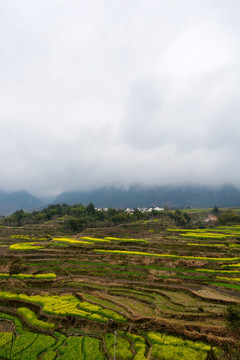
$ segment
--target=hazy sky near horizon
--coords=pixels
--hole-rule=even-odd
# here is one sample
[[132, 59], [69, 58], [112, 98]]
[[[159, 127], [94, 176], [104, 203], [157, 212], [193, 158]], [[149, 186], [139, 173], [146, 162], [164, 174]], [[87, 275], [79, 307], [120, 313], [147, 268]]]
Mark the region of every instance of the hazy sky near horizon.
[[81, 190], [113, 185], [126, 187], [135, 184], [141, 185], [192, 184], [214, 185], [231, 184], [240, 187], [240, 21], [240, 0], [25, 0], [1, 0], [0, 7], [0, 189], [11, 191], [25, 189], [37, 195], [53, 195], [70, 190]]

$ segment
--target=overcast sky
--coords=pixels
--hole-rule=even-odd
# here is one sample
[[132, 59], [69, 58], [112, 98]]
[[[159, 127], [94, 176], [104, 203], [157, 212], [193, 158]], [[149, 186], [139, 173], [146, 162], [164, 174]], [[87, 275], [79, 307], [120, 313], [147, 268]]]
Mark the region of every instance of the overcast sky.
[[81, 190], [113, 185], [126, 187], [133, 184], [144, 185], [191, 184], [215, 185], [230, 184], [240, 187], [240, 20], [240, 0], [20, 0], [0, 0], [0, 189], [11, 191], [25, 189], [37, 195], [54, 195], [67, 190]]

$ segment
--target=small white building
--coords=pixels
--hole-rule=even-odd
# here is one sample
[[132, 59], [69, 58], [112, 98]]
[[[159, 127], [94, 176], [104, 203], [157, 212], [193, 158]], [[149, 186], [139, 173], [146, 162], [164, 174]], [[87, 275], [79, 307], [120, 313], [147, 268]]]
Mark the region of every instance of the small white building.
[[216, 221], [218, 220], [216, 216], [213, 214], [209, 214], [205, 220], [204, 219], [205, 222]]

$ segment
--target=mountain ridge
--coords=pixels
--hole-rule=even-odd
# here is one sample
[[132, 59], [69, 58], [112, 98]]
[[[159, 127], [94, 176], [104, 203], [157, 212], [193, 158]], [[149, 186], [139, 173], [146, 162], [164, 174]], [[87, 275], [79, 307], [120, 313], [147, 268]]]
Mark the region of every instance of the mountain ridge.
[[136, 187], [131, 187], [127, 190], [119, 188], [109, 187], [99, 189], [87, 192], [78, 191], [64, 192], [57, 196], [52, 204], [65, 203], [72, 205], [75, 203], [81, 203], [85, 206], [91, 202], [97, 207], [129, 208], [146, 207], [151, 207], [156, 206], [173, 208], [196, 207], [196, 208], [213, 207], [216, 205], [220, 207], [240, 207], [240, 190], [237, 189], [230, 185], [226, 185], [219, 188], [213, 188], [202, 186], [161, 186], [152, 188]]
[[23, 210], [28, 211], [32, 210], [36, 208], [44, 205], [43, 201], [36, 197], [32, 195], [25, 190], [11, 192], [7, 192], [0, 190], [0, 215], [4, 216], [7, 215], [14, 213], [15, 211], [23, 209]]
[[60, 194], [51, 202], [46, 202], [32, 195], [26, 191], [16, 191], [11, 193], [0, 190], [0, 215], [3, 216], [9, 215], [18, 210], [30, 211], [37, 210], [41, 210], [51, 204], [61, 204], [66, 203], [71, 205], [80, 203], [86, 205], [92, 202], [96, 207], [103, 208], [107, 208], [111, 207], [116, 209], [123, 208], [153, 207], [178, 208], [211, 208], [215, 206], [222, 207], [240, 207], [240, 190], [230, 185], [227, 185], [217, 188], [202, 186], [175, 186], [141, 187], [133, 186], [128, 189], [109, 187], [101, 188], [91, 191], [74, 191], [64, 192]]

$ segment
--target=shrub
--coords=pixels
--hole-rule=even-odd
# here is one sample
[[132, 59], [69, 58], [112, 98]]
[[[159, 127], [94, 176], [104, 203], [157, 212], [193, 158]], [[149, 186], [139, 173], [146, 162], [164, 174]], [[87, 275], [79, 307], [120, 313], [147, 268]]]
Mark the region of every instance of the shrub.
[[239, 224], [240, 222], [240, 215], [237, 214], [231, 211], [229, 211], [221, 214], [218, 219], [219, 224], [223, 225], [228, 224], [235, 224], [233, 223]]
[[230, 305], [227, 309], [226, 315], [227, 323], [228, 326], [233, 332], [234, 333], [239, 336], [240, 322], [240, 305]]

